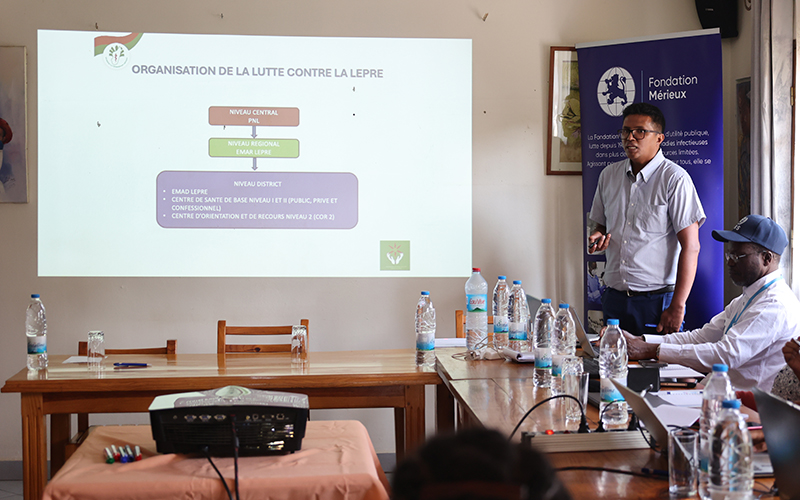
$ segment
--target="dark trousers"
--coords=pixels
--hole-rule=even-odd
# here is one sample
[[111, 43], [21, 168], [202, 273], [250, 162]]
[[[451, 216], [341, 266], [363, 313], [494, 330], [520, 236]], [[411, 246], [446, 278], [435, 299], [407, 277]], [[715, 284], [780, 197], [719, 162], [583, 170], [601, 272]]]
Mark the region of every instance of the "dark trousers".
[[[670, 304], [673, 296], [673, 292], [652, 293], [630, 296], [626, 293], [609, 287], [604, 292], [602, 298], [602, 306], [605, 323], [609, 319], [619, 319], [621, 328], [634, 335], [651, 334], [656, 333], [655, 328], [658, 324], [662, 313]], [[656, 325], [650, 327], [644, 325]]]

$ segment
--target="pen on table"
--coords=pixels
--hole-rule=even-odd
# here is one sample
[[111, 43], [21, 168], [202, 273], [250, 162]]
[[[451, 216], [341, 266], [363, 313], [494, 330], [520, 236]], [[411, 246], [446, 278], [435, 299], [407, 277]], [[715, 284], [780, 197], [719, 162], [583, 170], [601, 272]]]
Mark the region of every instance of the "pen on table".
[[647, 474], [666, 477], [670, 477], [668, 471], [659, 469], [652, 469], [644, 467], [641, 470], [642, 473]]
[[114, 365], [115, 369], [130, 368], [144, 368], [149, 367], [152, 365], [145, 363], [114, 363]]

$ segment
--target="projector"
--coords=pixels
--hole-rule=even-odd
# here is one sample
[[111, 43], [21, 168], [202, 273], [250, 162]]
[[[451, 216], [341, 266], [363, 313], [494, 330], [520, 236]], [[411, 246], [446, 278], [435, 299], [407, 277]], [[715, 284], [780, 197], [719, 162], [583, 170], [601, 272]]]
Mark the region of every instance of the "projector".
[[300, 449], [305, 432], [309, 411], [308, 397], [303, 394], [257, 390], [236, 386], [228, 386], [219, 389], [157, 396], [149, 407], [152, 432], [159, 453], [207, 453], [212, 456], [234, 456], [234, 432], [239, 442], [238, 456], [259, 456], [291, 453]]

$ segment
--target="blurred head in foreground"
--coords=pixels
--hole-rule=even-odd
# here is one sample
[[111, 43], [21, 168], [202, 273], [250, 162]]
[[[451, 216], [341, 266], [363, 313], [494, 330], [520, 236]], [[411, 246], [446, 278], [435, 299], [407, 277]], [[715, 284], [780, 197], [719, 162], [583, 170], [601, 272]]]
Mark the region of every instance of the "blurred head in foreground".
[[393, 499], [398, 500], [567, 500], [571, 498], [556, 476], [555, 472], [543, 454], [521, 444], [513, 444], [497, 431], [478, 428], [465, 430], [453, 435], [442, 435], [432, 438], [415, 453], [399, 464], [393, 476]]

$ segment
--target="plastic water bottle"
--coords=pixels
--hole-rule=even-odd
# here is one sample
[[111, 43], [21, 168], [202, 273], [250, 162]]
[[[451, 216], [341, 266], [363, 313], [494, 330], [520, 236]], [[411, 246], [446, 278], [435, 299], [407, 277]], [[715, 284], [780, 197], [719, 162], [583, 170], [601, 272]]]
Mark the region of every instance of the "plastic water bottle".
[[480, 268], [473, 268], [472, 276], [468, 280], [465, 285], [466, 301], [466, 320], [465, 324], [467, 343], [467, 348], [470, 353], [478, 351], [483, 351], [487, 345], [488, 331], [488, 327], [487, 308], [488, 304], [487, 297], [488, 287], [487, 283], [480, 273]]
[[628, 363], [627, 347], [625, 338], [620, 329], [618, 319], [608, 319], [607, 328], [600, 342], [599, 371], [601, 383], [601, 397], [600, 412], [603, 424], [612, 425], [625, 424], [628, 418], [627, 405], [621, 394], [612, 383], [612, 379], [623, 385], [627, 385]]
[[46, 369], [48, 365], [47, 348], [47, 330], [45, 308], [40, 298], [39, 294], [32, 294], [30, 303], [27, 308], [25, 325], [26, 329], [28, 358], [27, 359], [27, 369], [32, 370]]
[[563, 359], [567, 356], [574, 356], [576, 349], [576, 341], [575, 324], [569, 309], [569, 304], [561, 303], [555, 318], [552, 340], [552, 372], [551, 389], [554, 395], [563, 393], [562, 367]]
[[528, 331], [529, 313], [528, 315], [526, 295], [521, 285], [521, 280], [513, 280], [509, 297], [508, 306], [508, 345], [510, 349], [520, 352], [529, 352]]
[[417, 366], [424, 366], [433, 367], [435, 364], [435, 335], [436, 325], [435, 310], [430, 298], [430, 291], [422, 291], [416, 309], [415, 327], [416, 337], [416, 362]]
[[709, 464], [709, 480], [707, 498], [724, 500], [751, 499], [754, 482], [753, 477], [753, 465], [752, 461], [753, 449], [752, 439], [743, 416], [739, 412], [740, 400], [725, 400], [722, 404], [723, 411], [716, 417], [712, 428], [710, 438], [710, 449], [712, 453]]
[[509, 291], [506, 280], [506, 276], [500, 275], [493, 291], [493, 304], [492, 308], [493, 320], [493, 344], [495, 349], [499, 351], [508, 346], [509, 338]]
[[711, 457], [710, 436], [714, 421], [721, 412], [723, 401], [736, 399], [728, 373], [728, 367], [724, 364], [713, 364], [712, 373], [703, 391], [702, 413], [700, 423], [699, 462], [698, 487], [701, 498], [707, 499], [711, 498], [708, 488], [709, 482], [709, 461]]
[[531, 349], [534, 351], [535, 365], [533, 382], [535, 387], [547, 388], [551, 386], [552, 354], [551, 344], [555, 318], [555, 314], [551, 306], [551, 299], [544, 298], [535, 316], [531, 341]]

